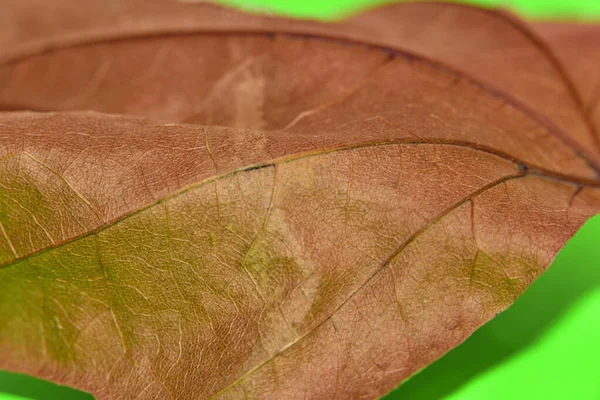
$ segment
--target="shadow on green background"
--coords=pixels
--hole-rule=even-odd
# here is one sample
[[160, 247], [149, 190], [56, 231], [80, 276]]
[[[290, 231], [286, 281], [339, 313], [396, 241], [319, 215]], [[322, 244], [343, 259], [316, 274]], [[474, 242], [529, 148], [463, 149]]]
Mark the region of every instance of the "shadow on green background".
[[[600, 371], [599, 362], [589, 361], [600, 357], [596, 340], [596, 347], [589, 344], [589, 332], [600, 332], [600, 301], [584, 302], [586, 298], [600, 289], [600, 217], [599, 215], [588, 222], [564, 248], [548, 271], [537, 280], [515, 304], [477, 331], [465, 342], [391, 392], [384, 400], [407, 399], [430, 400], [448, 398], [481, 400], [483, 391], [486, 399], [531, 399], [531, 395], [519, 394], [518, 385], [525, 385], [535, 393], [537, 386], [540, 395], [554, 384], [568, 388], [585, 387], [590, 389], [578, 394], [578, 399], [600, 399], [600, 382], [584, 385], [577, 379], [588, 379], [589, 371]], [[39, 400], [93, 400], [91, 395], [27, 376], [0, 371], [0, 400], [34, 399]], [[382, 1], [374, 0], [334, 0], [328, 1], [306, 0], [285, 1], [277, 0], [226, 0], [231, 4], [244, 5], [248, 8], [256, 7], [299, 16], [312, 16], [328, 18]], [[532, 16], [559, 15], [569, 17], [600, 16], [600, 0], [512, 0], [509, 4], [524, 14]], [[519, 379], [527, 369], [537, 371], [540, 377], [556, 376], [556, 369], [569, 369], [570, 374], [561, 373], [555, 381], [545, 379], [526, 381]], [[567, 353], [557, 350], [556, 340], [545, 338], [558, 336], [570, 346]], [[493, 0], [469, 1], [485, 5], [508, 4]], [[557, 391], [555, 395], [544, 395], [545, 399], [565, 398]], [[502, 378], [503, 385], [492, 384], [494, 376]], [[587, 337], [581, 327], [589, 327]], [[533, 351], [535, 356], [525, 356]], [[469, 390], [461, 391], [468, 384]]]

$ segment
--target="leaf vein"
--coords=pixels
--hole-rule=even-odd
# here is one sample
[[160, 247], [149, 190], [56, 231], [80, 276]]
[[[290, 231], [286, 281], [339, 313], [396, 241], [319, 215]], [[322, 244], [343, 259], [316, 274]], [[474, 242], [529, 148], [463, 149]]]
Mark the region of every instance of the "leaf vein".
[[378, 275], [386, 269], [389, 265], [404, 249], [432, 226], [458, 207], [470, 201], [474, 198], [490, 189], [511, 180], [519, 179], [525, 177], [526, 173], [522, 173], [515, 175], [508, 175], [485, 185], [452, 205], [446, 209], [435, 218], [429, 221], [402, 243], [385, 258], [378, 269], [353, 291], [324, 319], [299, 337], [282, 348], [275, 354], [244, 373], [233, 382], [211, 396], [210, 400], [214, 399], [239, 383], [274, 359], [279, 356], [298, 343], [309, 336], [331, 319], [340, 309], [350, 301], [353, 300], [355, 295], [364, 288]]
[[190, 191], [221, 180], [232, 177], [240, 173], [274, 166], [299, 160], [338, 152], [355, 150], [374, 147], [400, 145], [435, 145], [465, 148], [490, 154], [513, 163], [523, 169], [526, 175], [538, 176], [557, 181], [575, 184], [580, 186], [600, 188], [600, 181], [556, 173], [552, 171], [537, 167], [531, 166], [508, 154], [470, 142], [444, 141], [435, 139], [421, 140], [410, 139], [382, 142], [371, 142], [353, 146], [333, 148], [312, 152], [300, 153], [275, 159], [262, 163], [252, 164], [217, 175], [206, 178], [137, 209], [96, 227], [82, 234], [33, 252], [11, 261], [0, 265], [0, 269], [12, 266], [19, 262], [77, 240], [97, 233], [117, 224], [154, 206], [170, 200]]

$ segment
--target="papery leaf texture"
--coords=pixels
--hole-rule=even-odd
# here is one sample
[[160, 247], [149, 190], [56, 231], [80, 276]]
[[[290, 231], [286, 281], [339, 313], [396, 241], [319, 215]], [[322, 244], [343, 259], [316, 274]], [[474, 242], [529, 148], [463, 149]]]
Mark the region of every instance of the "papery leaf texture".
[[535, 28], [553, 47], [556, 51], [558, 56], [568, 69], [574, 85], [580, 93], [584, 111], [594, 126], [596, 132], [600, 132], [600, 68], [597, 67], [600, 63], [600, 25], [588, 24], [560, 23], [545, 23], [536, 23]]
[[340, 399], [377, 398], [466, 339], [475, 330], [511, 304], [551, 262], [558, 251], [588, 218], [600, 211], [599, 68], [575, 47], [598, 49], [600, 29], [572, 25], [531, 25], [503, 12], [443, 3], [403, 3], [375, 9], [333, 24], [243, 13], [211, 4], [168, 0], [3, 0], [0, 18], [0, 251], [0, 368], [31, 374], [91, 392], [99, 399]]

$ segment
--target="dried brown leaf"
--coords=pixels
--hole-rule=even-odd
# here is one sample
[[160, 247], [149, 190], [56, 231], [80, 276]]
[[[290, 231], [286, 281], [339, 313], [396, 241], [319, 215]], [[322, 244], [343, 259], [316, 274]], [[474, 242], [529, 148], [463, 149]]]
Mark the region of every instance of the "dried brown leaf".
[[593, 123], [596, 131], [600, 133], [600, 26], [595, 24], [558, 23], [545, 22], [536, 24], [535, 28], [555, 50], [562, 63], [566, 66], [569, 73], [569, 77], [575, 84], [580, 94], [586, 113]]
[[585, 220], [600, 210], [600, 155], [595, 128], [584, 104], [592, 103], [583, 83], [569, 77], [580, 67], [567, 66], [528, 26], [505, 14], [461, 6], [424, 3], [389, 6], [334, 24], [251, 16], [211, 5], [160, 0], [58, 1], [21, 0], [8, 3], [0, 28], [0, 99], [4, 109], [40, 111], [0, 112], [0, 367], [32, 374], [93, 392], [99, 398], [375, 398], [455, 346], [508, 305], [550, 264], [556, 253]]

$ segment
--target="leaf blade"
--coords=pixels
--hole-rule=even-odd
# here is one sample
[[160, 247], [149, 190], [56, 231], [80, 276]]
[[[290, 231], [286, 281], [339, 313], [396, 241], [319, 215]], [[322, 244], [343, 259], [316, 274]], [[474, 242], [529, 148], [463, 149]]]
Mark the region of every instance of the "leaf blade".
[[[348, 46], [351, 41], [317, 40], [322, 34], [352, 36], [386, 13], [377, 12], [334, 27], [302, 22], [292, 23], [293, 29], [309, 29], [309, 35], [264, 35], [283, 21], [242, 16], [210, 5], [205, 22], [210, 29], [234, 20], [263, 34], [197, 35], [129, 40], [68, 47], [87, 34], [124, 34], [118, 29], [107, 29], [104, 18], [115, 10], [130, 18], [140, 13], [132, 0], [111, 11], [102, 6], [94, 29], [77, 25], [91, 15], [87, 9], [48, 17], [46, 29], [56, 29], [54, 18], [71, 18], [57, 37], [68, 48], [7, 63], [3, 71], [9, 99], [27, 85], [25, 76], [40, 76], [23, 94], [48, 85], [47, 76], [31, 71], [74, 56], [84, 84], [48, 91], [51, 107], [66, 109], [114, 107], [109, 111], [147, 115], [172, 122], [185, 120], [253, 129], [152, 122], [146, 119], [86, 112], [0, 113], [0, 219], [2, 230], [0, 278], [0, 350], [7, 355], [2, 367], [34, 374], [91, 391], [100, 398], [292, 397], [376, 397], [464, 340], [473, 330], [505, 308], [545, 269], [565, 241], [600, 207], [598, 166], [588, 130], [573, 97], [552, 97], [570, 90], [551, 61], [527, 44], [527, 55], [542, 63], [530, 68], [552, 81], [543, 102], [527, 96], [530, 81], [513, 78], [530, 62], [478, 80], [459, 62], [466, 53], [446, 54], [450, 67], [404, 50], [406, 37], [369, 36], [396, 43], [399, 53], [380, 46]], [[418, 10], [417, 15], [439, 15], [431, 30], [447, 29], [454, 18], [498, 18], [501, 31], [508, 20], [473, 9], [420, 5], [386, 9]], [[188, 99], [192, 114], [174, 94], [185, 91], [197, 75], [189, 54], [198, 54], [206, 74], [202, 86], [206, 100]], [[127, 62], [148, 60], [146, 74], [131, 77], [149, 90], [133, 93], [104, 86], [106, 82], [128, 82]], [[5, 59], [51, 44], [40, 32], [22, 32]], [[445, 54], [436, 44], [441, 35], [419, 32], [419, 51], [438, 57]], [[169, 21], [169, 11], [134, 26], [142, 35], [159, 32]], [[195, 49], [200, 42], [210, 49], [227, 44], [211, 67]], [[507, 83], [514, 97], [483, 82], [487, 79]], [[567, 104], [568, 114], [547, 118], [549, 108]], [[33, 1], [13, 9], [18, 20], [29, 14]], [[476, 37], [461, 29], [451, 31], [452, 40]], [[177, 78], [155, 79], [179, 68], [186, 72]], [[341, 59], [324, 72], [309, 67]], [[96, 51], [106, 63], [84, 63]], [[160, 92], [165, 82], [178, 83], [180, 89]], [[414, 13], [401, 16], [409, 27]], [[126, 62], [113, 70], [114, 59]], [[491, 40], [504, 50], [506, 42]]]

